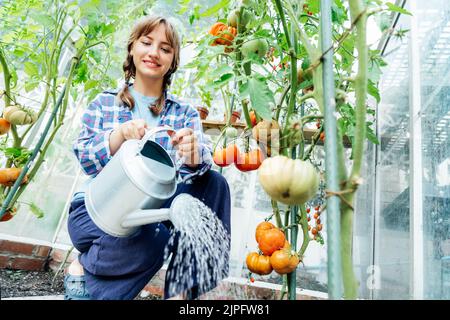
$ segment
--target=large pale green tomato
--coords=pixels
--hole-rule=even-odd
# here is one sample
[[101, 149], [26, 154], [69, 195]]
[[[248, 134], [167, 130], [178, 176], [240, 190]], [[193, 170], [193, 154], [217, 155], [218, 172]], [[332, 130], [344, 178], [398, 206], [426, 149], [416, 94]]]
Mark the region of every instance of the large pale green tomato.
[[14, 125], [23, 125], [30, 124], [34, 123], [37, 119], [37, 116], [33, 111], [26, 108], [18, 105], [13, 105], [15, 106], [10, 106], [5, 108], [3, 114], [3, 118], [7, 120], [10, 123]]
[[237, 129], [233, 127], [232, 128], [231, 126], [226, 128], [225, 134], [227, 138], [231, 138], [232, 139], [237, 137], [238, 133]]
[[247, 41], [242, 44], [241, 51], [244, 57], [246, 58], [250, 57], [252, 53], [257, 55], [261, 58], [265, 56], [268, 50], [268, 44], [266, 40], [265, 39], [257, 38], [258, 39], [254, 39]]
[[315, 196], [318, 190], [319, 182], [319, 174], [313, 165], [309, 162], [298, 159], [291, 159], [285, 156], [278, 155], [274, 157], [265, 159], [258, 170], [258, 175], [260, 183], [264, 190], [272, 199], [289, 205], [302, 204], [311, 199]]

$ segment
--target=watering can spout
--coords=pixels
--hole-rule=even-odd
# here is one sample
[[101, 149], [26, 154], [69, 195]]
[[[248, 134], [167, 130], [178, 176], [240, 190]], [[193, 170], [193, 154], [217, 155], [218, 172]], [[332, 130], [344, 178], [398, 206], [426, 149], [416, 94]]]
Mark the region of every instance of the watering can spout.
[[148, 224], [165, 221], [170, 219], [169, 215], [171, 210], [168, 208], [163, 208], [161, 209], [139, 209], [127, 214], [121, 224], [123, 228], [137, 227], [143, 225]]
[[176, 196], [172, 202], [170, 208], [150, 209], [136, 209], [125, 216], [121, 223], [122, 228], [130, 228], [148, 224], [170, 220], [177, 229], [184, 230], [184, 224], [190, 221], [197, 221], [196, 217], [198, 214], [192, 205], [197, 203], [200, 201], [188, 194], [183, 193]]

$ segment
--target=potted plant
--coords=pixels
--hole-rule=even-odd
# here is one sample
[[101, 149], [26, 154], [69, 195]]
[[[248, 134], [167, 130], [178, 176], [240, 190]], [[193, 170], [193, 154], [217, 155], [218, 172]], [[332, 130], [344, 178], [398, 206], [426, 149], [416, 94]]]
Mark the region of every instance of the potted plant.
[[208, 113], [209, 115], [209, 109], [203, 106], [199, 106], [201, 105], [197, 106], [196, 107], [197, 111], [198, 110], [200, 117], [201, 120], [203, 120], [207, 119]]
[[202, 103], [202, 105], [198, 106], [197, 107], [198, 112], [199, 110], [201, 120], [205, 120], [206, 119], [209, 113], [209, 109], [211, 108], [212, 96], [212, 95], [211, 91], [207, 89], [205, 85], [198, 85], [198, 93]]
[[231, 115], [231, 119], [230, 122], [233, 123], [237, 123], [239, 120], [241, 115], [241, 111], [240, 110], [236, 110], [234, 111], [233, 111]]

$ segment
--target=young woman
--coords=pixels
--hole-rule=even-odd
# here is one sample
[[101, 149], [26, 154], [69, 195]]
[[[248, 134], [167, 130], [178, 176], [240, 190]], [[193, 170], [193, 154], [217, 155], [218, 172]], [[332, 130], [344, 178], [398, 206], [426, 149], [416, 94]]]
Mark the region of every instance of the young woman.
[[[180, 193], [187, 193], [199, 199], [218, 215], [228, 233], [230, 233], [230, 191], [226, 180], [218, 173], [210, 169], [212, 165], [211, 148], [206, 142], [197, 110], [191, 106], [180, 101], [168, 93], [171, 77], [178, 67], [180, 56], [180, 39], [174, 27], [165, 17], [151, 16], [138, 21], [131, 33], [127, 47], [127, 57], [123, 65], [125, 76], [125, 86], [117, 90], [105, 91], [89, 104], [82, 117], [82, 128], [78, 138], [74, 145], [74, 152], [86, 174], [95, 177], [115, 154], [123, 142], [129, 139], [140, 139], [144, 136], [146, 128], [167, 125], [175, 129], [176, 133], [169, 138], [165, 132], [156, 135], [155, 141], [165, 148], [175, 161], [176, 153], [185, 158], [185, 162], [179, 171], [184, 181], [178, 184], [176, 194], [161, 207], [169, 207], [174, 197]], [[87, 213], [84, 201], [84, 191], [80, 190], [74, 194], [69, 212], [68, 229], [73, 244], [80, 253], [79, 257], [69, 266], [65, 277], [66, 299], [134, 299], [158, 270], [162, 267], [164, 260], [164, 250], [169, 239], [171, 223], [158, 223], [141, 226], [136, 234], [128, 237], [114, 237], [105, 233], [94, 224]], [[191, 288], [185, 288], [188, 298], [195, 298], [200, 294], [197, 283], [193, 274], [194, 284]], [[172, 259], [169, 263], [168, 272], [172, 267], [177, 245], [172, 246]], [[167, 280], [166, 276], [165, 298], [169, 298]]]

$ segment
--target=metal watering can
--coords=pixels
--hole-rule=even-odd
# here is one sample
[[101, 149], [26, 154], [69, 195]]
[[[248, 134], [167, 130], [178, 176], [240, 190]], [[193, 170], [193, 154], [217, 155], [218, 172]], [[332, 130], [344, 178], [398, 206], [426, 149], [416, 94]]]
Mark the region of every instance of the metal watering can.
[[170, 135], [175, 132], [172, 128], [166, 126], [149, 129], [141, 140], [131, 139], [124, 142], [116, 153], [102, 170], [91, 182], [88, 187], [85, 198], [87, 212], [95, 224], [105, 232], [113, 236], [122, 237], [131, 235], [137, 231], [138, 226], [172, 219], [171, 218], [172, 209], [178, 201], [185, 201], [194, 198], [187, 194], [180, 194], [174, 199], [170, 208], [159, 209], [161, 205], [175, 193], [177, 184], [177, 167], [182, 164], [183, 158], [177, 160], [176, 165], [165, 149], [153, 140], [149, 139], [156, 133], [164, 130]]

